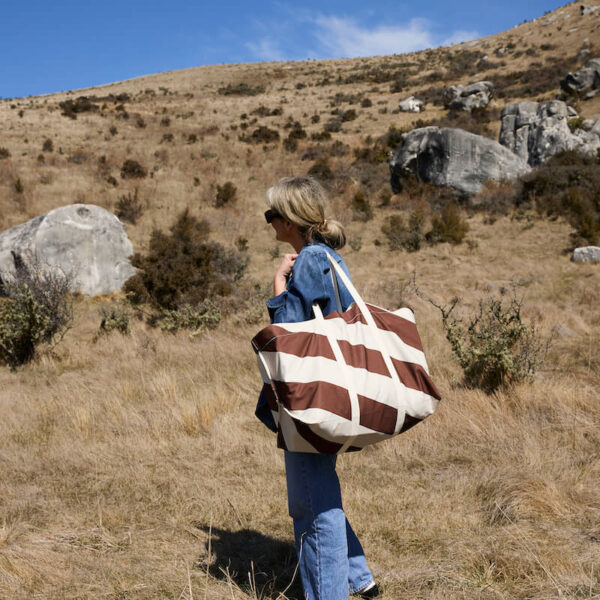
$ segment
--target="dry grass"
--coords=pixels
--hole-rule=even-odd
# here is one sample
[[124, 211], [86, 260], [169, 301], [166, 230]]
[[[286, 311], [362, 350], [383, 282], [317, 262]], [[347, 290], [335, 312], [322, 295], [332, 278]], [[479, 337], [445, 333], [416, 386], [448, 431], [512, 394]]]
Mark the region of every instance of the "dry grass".
[[[260, 383], [249, 341], [259, 327], [231, 319], [202, 337], [163, 334], [135, 321], [130, 335], [97, 336], [100, 305], [116, 299], [79, 299], [75, 327], [58, 347], [17, 372], [0, 371], [0, 598], [89, 599], [300, 599], [297, 582], [291, 584], [295, 566], [290, 519], [287, 515], [282, 457], [271, 435], [252, 416]], [[599, 403], [600, 271], [593, 265], [573, 265], [564, 253], [571, 229], [564, 222], [499, 218], [490, 226], [479, 215], [469, 219], [471, 245], [426, 247], [418, 253], [388, 252], [380, 226], [407, 198], [396, 197], [391, 206], [375, 208], [375, 218], [367, 223], [352, 222], [350, 199], [361, 184], [374, 191], [369, 199], [377, 207], [379, 186], [387, 185], [387, 164], [358, 170], [350, 154], [332, 157], [334, 211], [347, 226], [350, 237], [361, 236], [362, 248], [343, 253], [360, 291], [371, 301], [394, 309], [402, 302], [403, 284], [416, 271], [420, 289], [440, 302], [460, 295], [467, 311], [482, 298], [514, 283], [525, 298], [526, 311], [546, 334], [559, 325], [549, 360], [534, 382], [491, 396], [464, 388], [435, 309], [414, 297], [404, 298], [415, 308], [431, 370], [445, 398], [436, 416], [401, 437], [339, 461], [347, 511], [362, 541], [385, 599], [600, 598]], [[272, 256], [276, 243], [262, 219], [264, 189], [282, 175], [307, 172], [312, 163], [300, 158], [329, 117], [336, 92], [370, 98], [372, 107], [342, 103], [340, 109], [355, 108], [359, 116], [332, 137], [354, 149], [384, 134], [390, 126], [410, 127], [416, 118], [435, 119], [444, 111], [429, 105], [425, 115], [392, 114], [398, 100], [432, 84], [423, 78], [438, 70], [446, 73], [447, 54], [478, 48], [496, 62], [495, 48], [525, 41], [539, 56], [505, 54], [506, 66], [435, 85], [476, 80], [526, 69], [531, 62], [574, 55], [585, 37], [596, 43], [598, 18], [578, 19], [578, 4], [559, 8], [559, 20], [545, 25], [547, 17], [475, 43], [400, 57], [205, 67], [147, 77], [88, 90], [87, 94], [130, 93], [128, 121], [118, 117], [113, 102], [97, 114], [83, 113], [74, 121], [60, 115], [57, 102], [77, 94], [0, 101], [3, 142], [12, 157], [0, 160], [0, 224], [3, 229], [63, 204], [88, 201], [113, 209], [119, 197], [137, 188], [146, 210], [136, 225], [126, 227], [137, 250], [143, 250], [154, 227], [164, 227], [186, 206], [210, 220], [214, 238], [231, 245], [240, 235], [249, 239], [249, 277], [268, 282], [279, 259]], [[238, 141], [242, 117], [261, 105], [284, 109], [281, 116], [259, 117], [257, 123], [278, 129], [284, 138], [288, 117], [298, 120], [310, 135], [292, 155], [279, 145], [255, 146]], [[339, 84], [335, 81], [397, 60], [415, 64], [405, 92], [390, 95], [388, 83]], [[243, 81], [266, 86], [266, 93], [255, 97], [221, 96], [217, 89]], [[214, 208], [216, 184], [233, 180], [239, 192], [235, 206]], [[128, 157], [137, 160], [153, 174], [142, 180], [121, 180], [120, 167]], [[584, 117], [599, 111], [598, 99], [580, 105]], [[54, 150], [38, 160], [45, 138], [53, 139]], [[146, 128], [135, 127], [136, 113], [144, 118]], [[23, 194], [13, 191], [17, 177], [23, 182]], [[328, 74], [331, 84], [315, 85]], [[539, 50], [551, 40], [555, 50]]]

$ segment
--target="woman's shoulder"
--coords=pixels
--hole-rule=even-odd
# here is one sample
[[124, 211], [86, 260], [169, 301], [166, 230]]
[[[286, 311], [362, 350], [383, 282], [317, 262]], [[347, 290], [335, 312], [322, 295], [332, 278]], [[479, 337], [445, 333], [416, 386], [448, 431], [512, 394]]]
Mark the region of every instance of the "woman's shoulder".
[[334, 249], [327, 245], [321, 242], [311, 244], [307, 244], [300, 250], [299, 257], [303, 255], [308, 257], [309, 256], [313, 256], [321, 258], [327, 261], [327, 254], [331, 255], [335, 259], [339, 262], [341, 258]]

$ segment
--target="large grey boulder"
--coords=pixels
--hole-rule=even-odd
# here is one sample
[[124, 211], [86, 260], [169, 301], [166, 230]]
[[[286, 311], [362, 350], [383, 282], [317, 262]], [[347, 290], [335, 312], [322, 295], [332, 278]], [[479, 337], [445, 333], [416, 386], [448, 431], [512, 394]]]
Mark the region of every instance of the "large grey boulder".
[[600, 87], [600, 56], [589, 61], [580, 69], [574, 72], [568, 73], [564, 79], [560, 83], [562, 89], [568, 94], [579, 96], [596, 95], [592, 92]]
[[501, 144], [519, 156], [531, 166], [538, 166], [556, 153], [567, 150], [575, 150], [582, 153], [595, 154], [600, 145], [600, 123], [592, 120], [583, 121], [583, 127], [571, 132], [568, 122], [576, 114], [562, 101], [555, 100], [542, 103], [527, 101], [506, 105], [501, 114], [502, 123], [499, 140]]
[[571, 261], [580, 263], [585, 262], [600, 263], [600, 247], [594, 246], [588, 246], [584, 247], [580, 247], [575, 249], [572, 256]]
[[107, 294], [121, 289], [123, 284], [136, 271], [129, 261], [133, 248], [123, 225], [116, 216], [101, 207], [94, 205], [75, 204], [58, 208], [0, 234], [0, 278], [15, 274], [15, 262], [33, 262], [45, 269], [55, 269], [72, 277], [73, 281], [72, 291], [77, 291], [90, 296]]
[[501, 181], [514, 179], [531, 170], [526, 162], [496, 141], [460, 129], [431, 127], [424, 127], [412, 131], [404, 135], [390, 163], [391, 183], [394, 192], [398, 193], [402, 188], [402, 179], [412, 174], [417, 176], [420, 180], [433, 183], [438, 186], [450, 186], [466, 194], [473, 194], [479, 192], [484, 182], [489, 179]]
[[481, 81], [466, 86], [460, 85], [452, 86], [444, 92], [444, 103], [447, 108], [453, 110], [462, 110], [470, 113], [474, 109], [485, 108], [494, 96], [494, 85], [488, 81]]
[[404, 100], [399, 103], [398, 107], [400, 111], [405, 112], [422, 112], [424, 109], [424, 102], [418, 99], [413, 96], [410, 96]]

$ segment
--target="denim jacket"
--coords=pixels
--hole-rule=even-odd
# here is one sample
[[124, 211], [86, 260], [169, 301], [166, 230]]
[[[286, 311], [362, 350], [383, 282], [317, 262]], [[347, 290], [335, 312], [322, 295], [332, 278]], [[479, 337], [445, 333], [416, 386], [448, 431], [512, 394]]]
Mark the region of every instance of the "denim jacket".
[[[316, 302], [325, 316], [338, 309], [336, 297], [331, 274], [331, 265], [326, 254], [329, 253], [349, 276], [348, 270], [342, 258], [331, 248], [324, 243], [306, 244], [301, 250], [296, 259], [285, 290], [278, 295], [271, 298], [266, 302], [269, 313], [271, 323], [301, 322], [314, 318], [312, 307]], [[256, 416], [271, 430], [277, 430], [267, 403], [261, 392], [255, 412]], [[342, 311], [346, 310], [354, 300], [341, 280], [337, 278]]]

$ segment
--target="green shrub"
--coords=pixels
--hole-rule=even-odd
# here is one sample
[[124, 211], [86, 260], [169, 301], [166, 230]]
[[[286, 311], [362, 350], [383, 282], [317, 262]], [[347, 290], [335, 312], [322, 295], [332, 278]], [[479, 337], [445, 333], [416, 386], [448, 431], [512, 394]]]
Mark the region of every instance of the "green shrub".
[[352, 200], [353, 218], [355, 220], [365, 222], [371, 220], [373, 217], [373, 210], [370, 203], [362, 190], [358, 190], [354, 195]]
[[69, 291], [71, 283], [71, 278], [62, 274], [44, 270], [38, 265], [27, 266], [20, 257], [13, 254], [17, 271], [16, 276], [0, 283], [2, 294], [0, 301], [0, 362], [8, 365], [13, 369], [33, 359], [38, 345], [44, 343], [49, 344], [58, 343], [70, 327], [73, 319], [73, 308]]
[[90, 112], [94, 112], [98, 111], [98, 105], [93, 102], [89, 97], [81, 96], [74, 100], [68, 99], [59, 103], [59, 106], [62, 110], [62, 115], [76, 120], [78, 113]]
[[101, 311], [101, 322], [99, 328], [99, 333], [110, 333], [113, 331], [117, 331], [124, 335], [130, 333], [130, 313], [125, 307], [113, 307], [107, 308], [103, 307]]
[[42, 151], [50, 153], [53, 152], [53, 143], [52, 139], [48, 138], [44, 141], [42, 148]]
[[192, 216], [186, 208], [177, 218], [167, 234], [156, 228], [151, 235], [148, 254], [135, 253], [130, 262], [140, 271], [125, 283], [124, 290], [134, 305], [147, 301], [156, 307], [174, 310], [184, 305], [197, 306], [206, 298], [217, 295], [225, 296], [231, 293], [234, 283], [240, 279], [247, 265], [247, 260], [234, 250], [229, 250], [217, 243], [208, 241], [209, 223]]
[[0, 147], [0, 160], [10, 158], [11, 154], [9, 150], [8, 149], [4, 147]]
[[236, 200], [237, 188], [231, 181], [227, 181], [222, 185], [217, 185], [216, 197], [215, 202], [215, 206], [218, 208], [222, 207], [228, 204], [232, 204]]
[[327, 161], [325, 160], [318, 160], [310, 167], [307, 174], [313, 176], [321, 182], [328, 182], [333, 180], [335, 176]]
[[125, 195], [121, 195], [115, 206], [115, 213], [118, 218], [124, 221], [126, 221], [132, 224], [136, 224], [138, 220], [142, 215], [144, 211], [143, 205], [140, 199], [139, 200], [138, 188], [136, 188], [133, 195], [129, 192]]
[[189, 329], [193, 330], [193, 336], [203, 332], [207, 329], [214, 329], [220, 323], [221, 317], [221, 313], [218, 307], [208, 299], [195, 306], [185, 304], [175, 310], [162, 309], [156, 314], [150, 322], [151, 325], [158, 327], [162, 330], [174, 333], [182, 329]]
[[432, 216], [432, 228], [427, 234], [427, 241], [433, 244], [442, 242], [446, 242], [454, 244], [460, 244], [464, 239], [469, 229], [468, 224], [465, 219], [461, 214], [456, 204], [452, 202], [447, 202], [442, 209], [441, 214]]
[[463, 370], [465, 382], [468, 387], [479, 388], [490, 393], [502, 386], [530, 380], [545, 357], [550, 341], [541, 342], [533, 323], [527, 324], [522, 320], [522, 300], [517, 299], [514, 295], [507, 302], [500, 298], [490, 298], [480, 303], [478, 313], [469, 319], [453, 316], [454, 310], [459, 303], [459, 299], [454, 299], [447, 308], [435, 305], [441, 312], [443, 324], [447, 338], [457, 359]]

